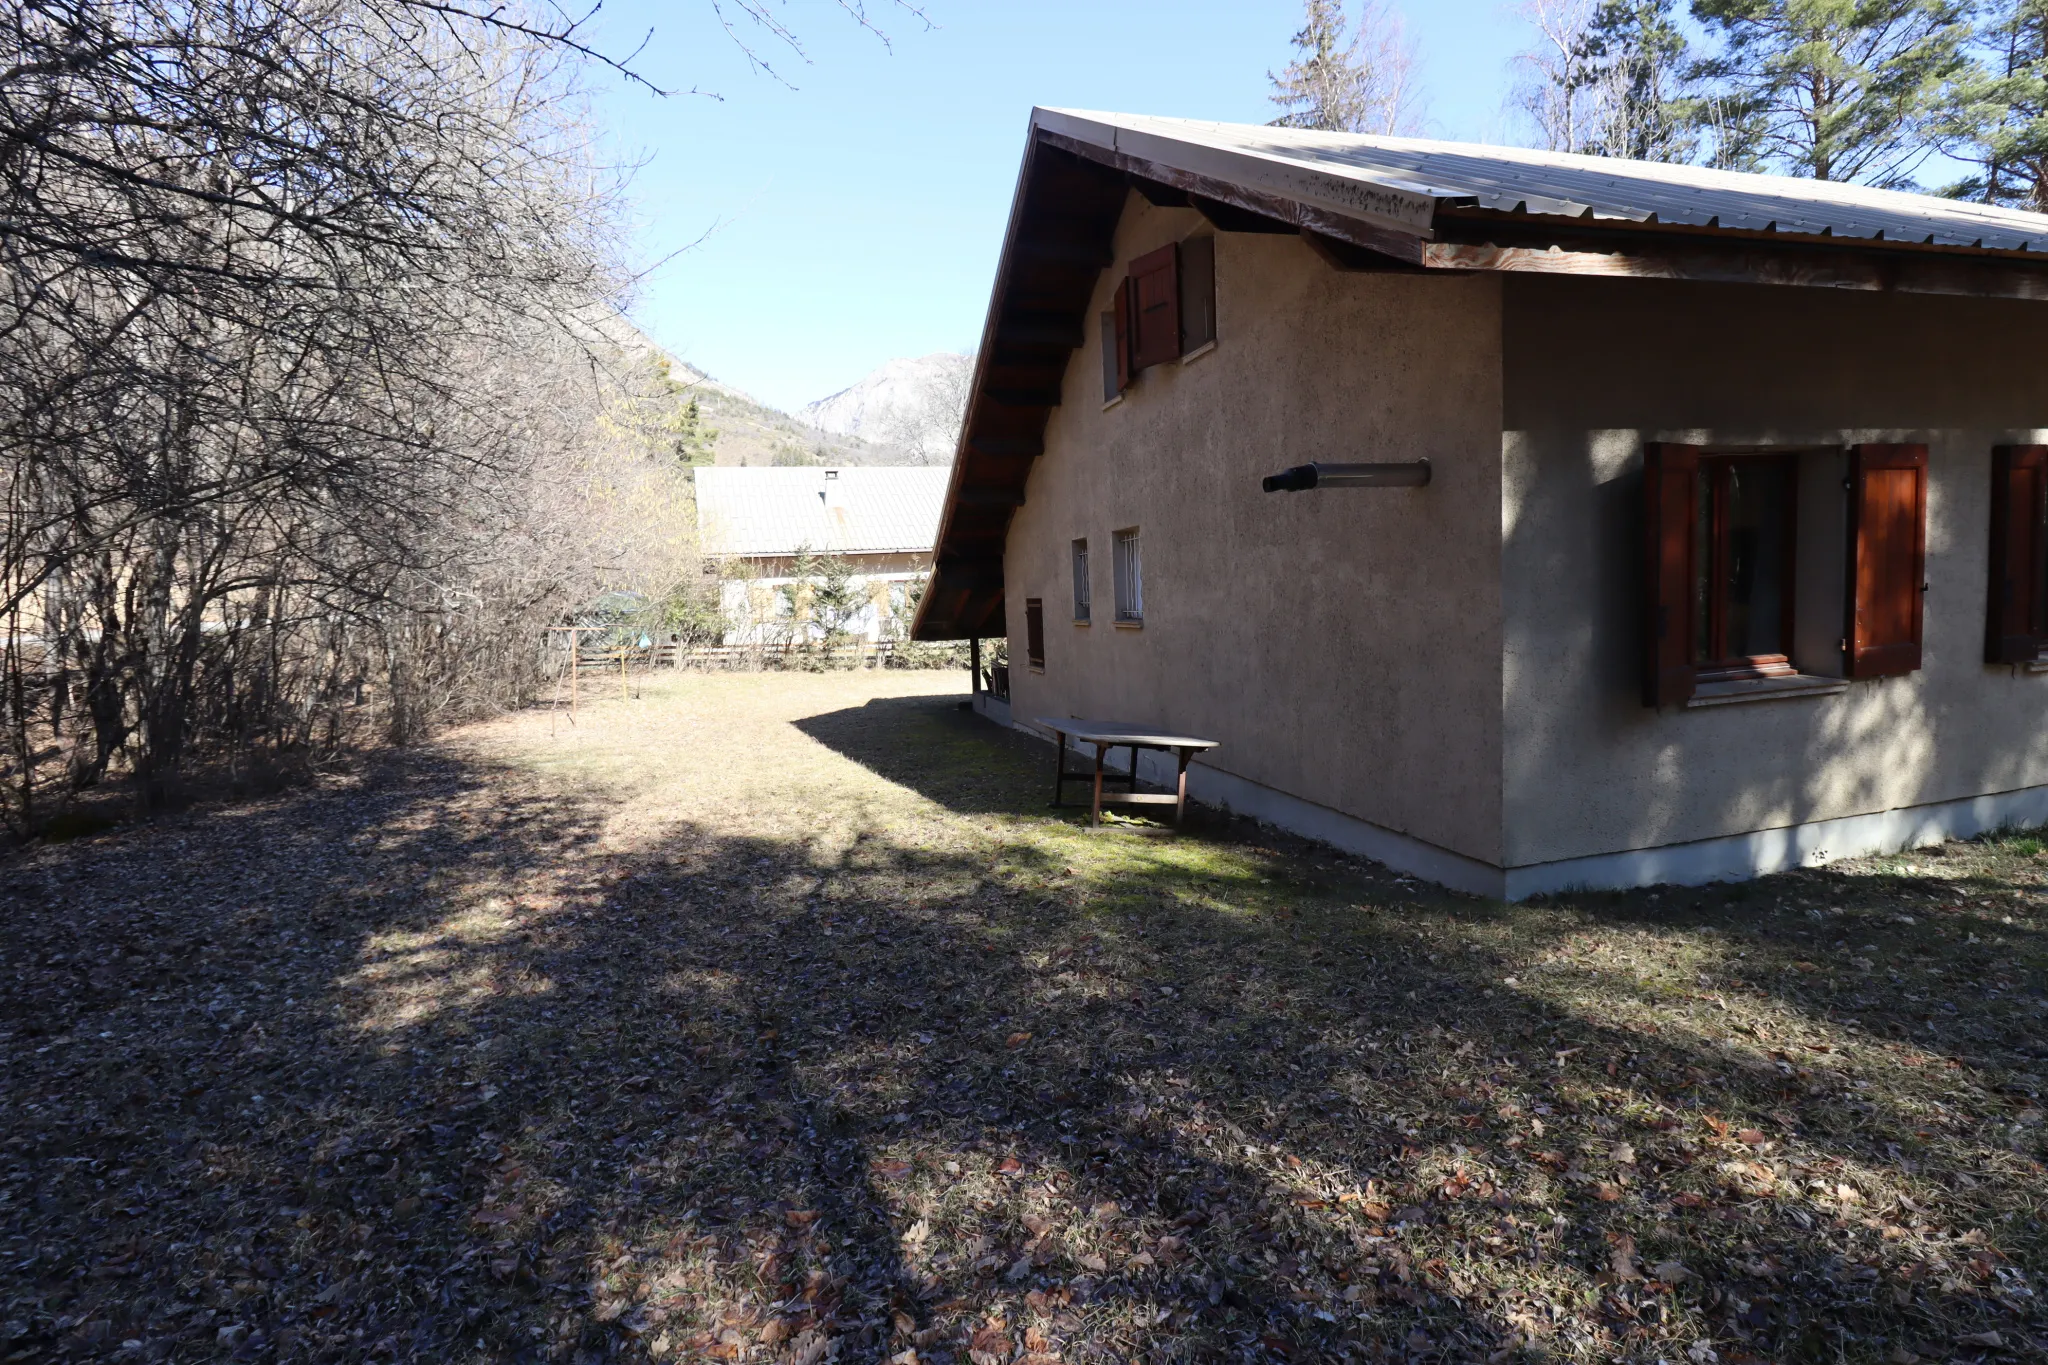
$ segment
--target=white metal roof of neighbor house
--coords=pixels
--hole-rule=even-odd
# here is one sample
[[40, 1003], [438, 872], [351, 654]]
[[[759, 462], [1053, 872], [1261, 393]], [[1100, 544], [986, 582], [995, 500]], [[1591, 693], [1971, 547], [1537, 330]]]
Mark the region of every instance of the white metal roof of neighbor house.
[[1484, 145], [1073, 110], [1037, 109], [1033, 126], [1131, 156], [1412, 231], [1427, 232], [1436, 207], [1467, 206], [1503, 212], [2001, 250], [2048, 252], [2048, 215], [1847, 184]]
[[929, 552], [934, 542], [950, 469], [944, 466], [910, 467], [706, 467], [695, 470], [700, 544], [707, 555], [786, 556], [804, 550], [845, 554]]

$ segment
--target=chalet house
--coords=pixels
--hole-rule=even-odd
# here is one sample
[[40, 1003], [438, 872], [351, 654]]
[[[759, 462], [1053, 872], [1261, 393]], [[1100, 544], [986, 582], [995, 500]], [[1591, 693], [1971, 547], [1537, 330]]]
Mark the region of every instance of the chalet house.
[[1041, 109], [1035, 111], [936, 544], [936, 574], [913, 631], [920, 638], [1009, 637], [1011, 703], [980, 702], [998, 720], [1078, 716], [1140, 723], [1221, 741], [1192, 771], [1190, 793], [1449, 885], [1493, 896], [1731, 878], [2048, 819], [2048, 216], [1842, 185], [1490, 147]]
[[727, 622], [726, 644], [782, 643], [806, 628], [797, 574], [804, 557], [836, 557], [846, 562], [867, 602], [847, 629], [852, 636], [872, 641], [885, 637], [892, 622], [908, 617], [907, 590], [929, 570], [932, 545], [949, 472], [943, 467], [704, 467], [694, 471], [700, 544], [708, 571], [722, 575], [721, 606]]

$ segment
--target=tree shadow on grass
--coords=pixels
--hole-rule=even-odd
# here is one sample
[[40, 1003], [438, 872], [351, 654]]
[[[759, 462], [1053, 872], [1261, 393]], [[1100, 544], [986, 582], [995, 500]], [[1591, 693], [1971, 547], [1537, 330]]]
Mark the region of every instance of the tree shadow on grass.
[[[1573, 941], [1589, 921], [1561, 911], [1514, 938], [1520, 913], [1451, 898], [1363, 899], [1349, 873], [1308, 846], [1133, 842], [1087, 873], [1066, 866], [1057, 825], [916, 847], [875, 829], [835, 857], [678, 826], [643, 848], [600, 850], [601, 811], [473, 763], [407, 757], [366, 784], [40, 852], [9, 871], [14, 931], [5, 944], [11, 1198], [0, 1213], [13, 1350], [139, 1359], [744, 1360], [1350, 1359], [1676, 1358], [1709, 1342], [1726, 1358], [1870, 1360], [1988, 1330], [2015, 1344], [2039, 1328], [2016, 1230], [1979, 1219], [2026, 1206], [2024, 1176], [1978, 1130], [1900, 1144], [1925, 1106], [1889, 1080], [1859, 1092], [1846, 1076], [1810, 1095], [1760, 1049], [1730, 1051], [1668, 1012], [1656, 1033], [1577, 1007], [1620, 962], [1568, 962], [1505, 985], [1518, 962]], [[928, 704], [884, 708], [857, 731], [882, 776], [951, 771], [946, 713]], [[1037, 809], [966, 773], [948, 786], [978, 813]], [[992, 747], [991, 783], [1042, 774], [1043, 748]]]

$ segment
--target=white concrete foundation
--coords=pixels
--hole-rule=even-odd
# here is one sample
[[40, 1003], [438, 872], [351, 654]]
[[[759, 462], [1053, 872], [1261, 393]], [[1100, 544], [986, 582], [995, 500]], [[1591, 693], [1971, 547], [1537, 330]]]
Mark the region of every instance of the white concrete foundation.
[[[1511, 901], [1559, 891], [1624, 889], [1664, 884], [1691, 885], [1741, 880], [1845, 858], [1895, 852], [2006, 829], [2048, 826], [2048, 785], [1659, 847], [1603, 854], [1503, 869], [1196, 762], [1188, 770], [1190, 799], [1226, 812], [1249, 817], [1461, 892]], [[1169, 755], [1140, 751], [1139, 779], [1171, 790], [1176, 773]], [[990, 719], [1051, 743], [1051, 735], [1011, 719], [1009, 705], [984, 696], [976, 709]], [[1077, 761], [1093, 762], [1093, 747], [1069, 742]], [[1128, 750], [1116, 753], [1111, 766], [1123, 772]]]

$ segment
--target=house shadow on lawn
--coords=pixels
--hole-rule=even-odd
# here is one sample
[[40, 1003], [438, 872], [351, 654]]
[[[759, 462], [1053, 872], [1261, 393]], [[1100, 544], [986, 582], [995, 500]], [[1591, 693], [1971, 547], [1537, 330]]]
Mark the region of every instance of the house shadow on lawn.
[[[2039, 1180], [1977, 1128], [1918, 1139], [1926, 1096], [1889, 1078], [1792, 1094], [1777, 1063], [1676, 1027], [1630, 1028], [1567, 1003], [1611, 964], [1555, 973], [1565, 985], [1503, 985], [1516, 960], [1584, 933], [1587, 920], [1553, 915], [1511, 940], [1512, 912], [1447, 898], [1371, 901], [1309, 849], [1139, 843], [1084, 873], [1020, 825], [998, 839], [912, 845], [875, 830], [840, 857], [678, 825], [642, 848], [599, 851], [602, 810], [476, 763], [407, 755], [366, 784], [41, 852], [9, 870], [9, 1143], [26, 1195], [0, 1208], [13, 1351], [127, 1359], [699, 1360], [1236, 1360], [1847, 1359], [2038, 1340], [2038, 1311], [2024, 1289], [2040, 1230], [1998, 1220], [2029, 1209]], [[800, 723], [807, 734], [960, 812], [1041, 813], [1050, 754], [927, 700], [906, 698]]]
[[1051, 802], [1053, 783], [1053, 753], [1050, 743], [993, 723], [961, 707], [956, 695], [877, 697], [859, 706], [802, 718], [792, 723], [799, 731], [885, 780], [913, 789], [951, 811], [961, 814], [1042, 814]]

